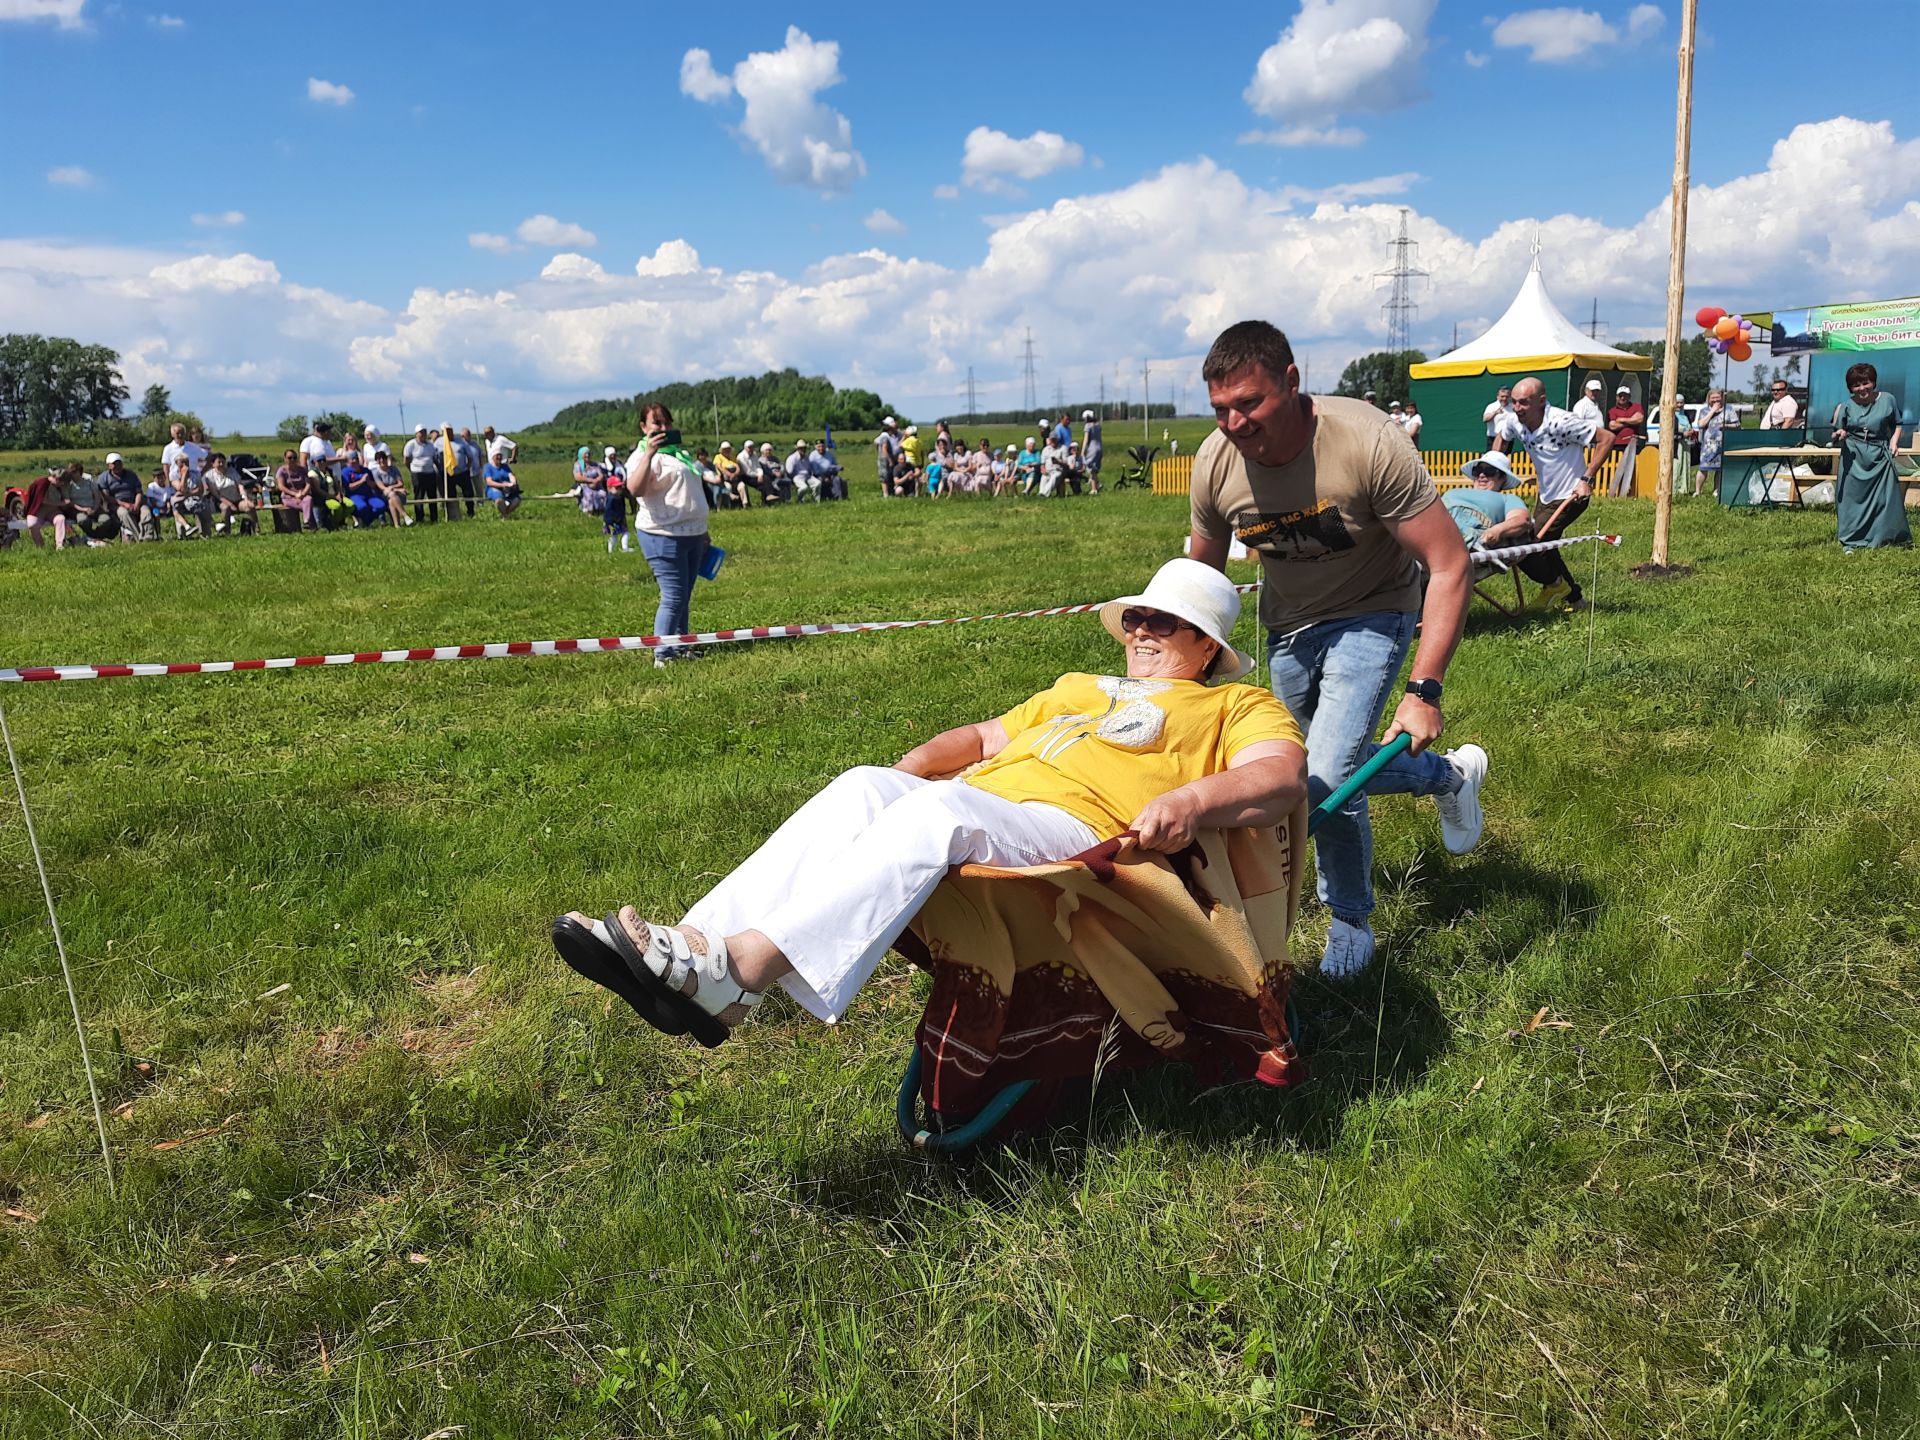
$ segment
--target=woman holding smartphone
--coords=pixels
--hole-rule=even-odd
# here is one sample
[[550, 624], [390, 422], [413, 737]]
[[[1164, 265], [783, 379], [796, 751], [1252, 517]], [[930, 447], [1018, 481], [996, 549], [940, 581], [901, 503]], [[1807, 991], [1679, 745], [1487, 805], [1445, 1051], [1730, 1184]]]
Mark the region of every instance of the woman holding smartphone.
[[[665, 637], [691, 631], [689, 612], [692, 589], [709, 546], [709, 506], [698, 461], [681, 444], [668, 407], [654, 401], [642, 410], [642, 441], [626, 464], [626, 488], [635, 505], [634, 525], [642, 551], [661, 589], [654, 632]], [[679, 647], [663, 647], [655, 651], [656, 667], [686, 655]]]

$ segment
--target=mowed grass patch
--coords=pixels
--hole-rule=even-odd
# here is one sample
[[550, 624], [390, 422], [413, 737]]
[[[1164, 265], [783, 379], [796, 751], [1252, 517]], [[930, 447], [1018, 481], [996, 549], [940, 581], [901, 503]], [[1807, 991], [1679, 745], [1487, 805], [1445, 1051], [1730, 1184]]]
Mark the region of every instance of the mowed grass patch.
[[[1629, 542], [1603, 556], [1590, 659], [1587, 620], [1476, 614], [1449, 681], [1449, 732], [1492, 751], [1488, 840], [1469, 858], [1446, 856], [1430, 805], [1393, 798], [1376, 805], [1383, 964], [1358, 985], [1302, 984], [1313, 1080], [1296, 1092], [1194, 1091], [1179, 1073], [1109, 1083], [1059, 1129], [963, 1163], [928, 1162], [893, 1136], [891, 1101], [924, 984], [895, 963], [832, 1031], [779, 997], [719, 1052], [659, 1038], [552, 958], [545, 925], [566, 907], [675, 913], [847, 764], [888, 762], [931, 730], [997, 713], [1067, 669], [1108, 668], [1115, 650], [1091, 616], [744, 645], [659, 673], [644, 654], [6, 688], [105, 1089], [122, 1192], [109, 1201], [24, 830], [0, 828], [0, 1209], [0, 1435], [766, 1435], [770, 1434], [1887, 1436], [1914, 1433], [1916, 867], [1920, 853], [1914, 557], [1839, 557], [1829, 517], [1680, 511], [1676, 550], [1697, 575], [1652, 587], [1623, 578], [1647, 545], [1648, 509], [1611, 501], [1595, 517]], [[65, 554], [11, 552], [0, 569], [8, 664], [210, 658], [648, 631], [656, 595], [638, 557], [607, 557], [595, 525], [555, 503], [514, 522]], [[854, 504], [717, 516], [727, 569], [695, 594], [694, 624], [933, 617], [1097, 599], [1131, 589], [1180, 544], [1184, 502], [1135, 494], [1056, 503], [881, 503], [856, 484]], [[1299, 945], [1310, 956], [1325, 919], [1309, 908]]]

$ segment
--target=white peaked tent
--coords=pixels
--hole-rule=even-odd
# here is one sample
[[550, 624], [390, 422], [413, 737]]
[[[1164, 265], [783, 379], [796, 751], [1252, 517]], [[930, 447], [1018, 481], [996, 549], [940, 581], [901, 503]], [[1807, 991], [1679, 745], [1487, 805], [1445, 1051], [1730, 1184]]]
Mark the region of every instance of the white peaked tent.
[[1582, 331], [1558, 309], [1547, 290], [1536, 255], [1515, 298], [1500, 319], [1487, 332], [1434, 361], [1414, 365], [1409, 372], [1414, 379], [1426, 379], [1573, 368], [1596, 371], [1651, 371], [1652, 359], [1608, 347]]

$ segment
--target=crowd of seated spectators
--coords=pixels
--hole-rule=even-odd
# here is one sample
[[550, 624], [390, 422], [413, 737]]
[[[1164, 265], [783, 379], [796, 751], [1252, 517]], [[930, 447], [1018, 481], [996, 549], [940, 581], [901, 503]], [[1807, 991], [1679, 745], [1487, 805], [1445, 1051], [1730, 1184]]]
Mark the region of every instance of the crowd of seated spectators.
[[55, 547], [199, 539], [261, 533], [263, 522], [280, 532], [410, 527], [420, 520], [473, 518], [482, 496], [503, 519], [516, 513], [525, 497], [514, 470], [516, 442], [487, 428], [478, 442], [467, 429], [417, 427], [398, 460], [375, 426], [335, 444], [329, 423], [319, 420], [297, 448], [286, 448], [277, 467], [250, 453], [225, 454], [209, 448], [201, 431], [176, 424], [158, 464], [144, 482], [119, 453], [109, 453], [97, 474], [76, 460], [8, 494], [8, 515], [0, 529], [0, 546], [24, 533], [39, 547], [51, 533]]

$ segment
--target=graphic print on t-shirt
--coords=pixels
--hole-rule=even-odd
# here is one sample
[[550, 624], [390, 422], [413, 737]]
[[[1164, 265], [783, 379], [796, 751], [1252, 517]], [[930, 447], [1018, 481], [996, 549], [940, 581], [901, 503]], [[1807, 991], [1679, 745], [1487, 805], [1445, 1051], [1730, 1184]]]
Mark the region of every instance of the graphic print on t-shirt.
[[1093, 735], [1128, 748], [1143, 749], [1159, 739], [1164, 729], [1166, 713], [1146, 697], [1170, 688], [1167, 681], [1102, 676], [1095, 679], [1098, 686], [1109, 698], [1109, 708], [1098, 718], [1084, 714], [1057, 715], [1042, 728], [1054, 733], [1032, 745], [1033, 753], [1044, 759], [1052, 759], [1070, 746]]
[[1296, 510], [1274, 515], [1256, 512], [1234, 519], [1235, 534], [1248, 548], [1277, 558], [1298, 561], [1320, 561], [1336, 552], [1354, 549], [1355, 541], [1346, 528], [1338, 507], [1332, 501], [1320, 500], [1310, 510]]

